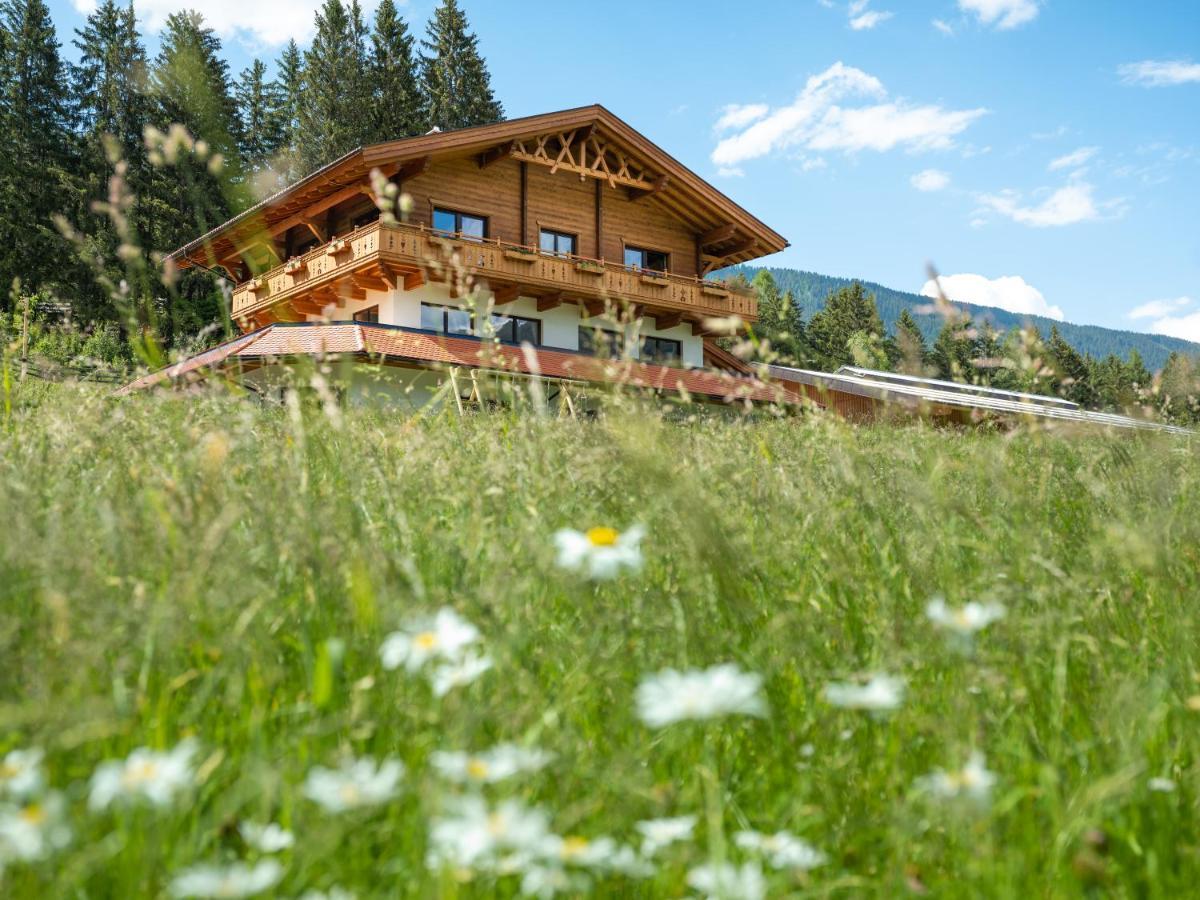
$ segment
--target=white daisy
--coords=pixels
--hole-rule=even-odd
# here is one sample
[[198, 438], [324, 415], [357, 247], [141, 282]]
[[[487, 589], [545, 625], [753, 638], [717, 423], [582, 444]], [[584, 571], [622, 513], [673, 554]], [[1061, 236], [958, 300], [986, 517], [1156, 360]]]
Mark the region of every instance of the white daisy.
[[317, 890], [310, 890], [305, 892], [298, 900], [355, 900], [355, 894], [336, 886], [325, 891]]
[[983, 603], [972, 601], [959, 608], [951, 608], [942, 597], [936, 597], [927, 604], [926, 611], [928, 619], [936, 626], [962, 637], [969, 637], [1005, 616], [1005, 608], [997, 603]]
[[635, 827], [643, 835], [642, 853], [646, 856], [652, 856], [673, 843], [690, 840], [697, 820], [695, 816], [653, 819], [638, 822]]
[[65, 801], [60, 793], [50, 792], [36, 799], [30, 798], [20, 805], [0, 805], [0, 867], [5, 860], [35, 861], [45, 858], [53, 851], [64, 847], [70, 841], [70, 830], [65, 821]]
[[1152, 791], [1156, 792], [1169, 793], [1175, 791], [1177, 785], [1173, 780], [1163, 777], [1153, 777], [1148, 780], [1147, 787]]
[[284, 868], [276, 859], [264, 859], [252, 866], [242, 863], [235, 863], [228, 866], [210, 865], [199, 865], [185, 870], [173, 879], [170, 886], [171, 894], [178, 898], [237, 898], [251, 896], [268, 890], [280, 881], [284, 873]]
[[645, 532], [644, 526], [636, 525], [622, 533], [611, 527], [594, 527], [583, 533], [570, 529], [562, 529], [555, 533], [554, 538], [558, 553], [557, 564], [563, 569], [582, 573], [594, 579], [609, 579], [615, 577], [623, 567], [635, 571], [643, 565], [640, 544]]
[[457, 660], [438, 665], [431, 674], [430, 681], [434, 695], [441, 698], [452, 690], [472, 683], [493, 667], [491, 657], [481, 654], [468, 653]]
[[89, 805], [92, 810], [106, 809], [113, 801], [145, 800], [160, 808], [169, 804], [178, 792], [192, 785], [195, 777], [192, 759], [198, 749], [196, 743], [190, 739], [183, 741], [170, 751], [158, 751], [143, 747], [135, 750], [124, 760], [108, 760], [98, 766], [91, 779]]
[[476, 754], [461, 752], [437, 751], [430, 756], [431, 765], [445, 778], [456, 783], [492, 784], [520, 774], [536, 772], [545, 766], [553, 759], [553, 755], [537, 748], [526, 749], [507, 742]]
[[745, 850], [761, 854], [773, 868], [808, 870], [827, 863], [827, 856], [803, 840], [784, 830], [771, 835], [748, 830], [738, 832], [735, 836], [736, 845]]
[[344, 760], [337, 770], [318, 766], [310, 770], [302, 788], [304, 795], [331, 812], [340, 812], [386, 802], [397, 794], [399, 782], [404, 773], [404, 766], [399, 760], [386, 759], [378, 763], [368, 757]]
[[294, 835], [275, 823], [269, 823], [265, 825], [249, 822], [244, 822], [239, 825], [239, 831], [248, 845], [262, 853], [275, 853], [291, 848], [295, 842]]
[[979, 802], [986, 802], [997, 779], [996, 775], [987, 769], [983, 755], [978, 752], [972, 752], [967, 764], [961, 771], [955, 772], [938, 769], [917, 780], [917, 788], [939, 799], [955, 799], [963, 797]]
[[0, 794], [18, 798], [27, 797], [38, 793], [45, 787], [45, 779], [41, 764], [44, 756], [43, 751], [38, 748], [11, 750], [0, 762]]
[[883, 674], [877, 674], [872, 676], [866, 684], [846, 683], [831, 683], [825, 687], [825, 697], [830, 704], [840, 707], [873, 711], [885, 711], [897, 709], [903, 701], [905, 685], [904, 679]]
[[518, 800], [507, 800], [492, 809], [481, 797], [469, 796], [452, 799], [446, 814], [431, 820], [427, 865], [435, 870], [445, 867], [468, 870], [494, 867], [499, 863], [501, 854], [515, 854], [518, 860], [509, 867], [516, 868], [526, 859], [538, 854], [549, 834], [548, 817], [539, 809], [527, 807]]
[[579, 873], [569, 872], [558, 866], [538, 864], [531, 864], [524, 869], [521, 882], [521, 895], [542, 898], [552, 898], [560, 894], [583, 896], [588, 892], [590, 884], [586, 877]]
[[380, 651], [382, 664], [385, 669], [391, 670], [403, 666], [408, 672], [415, 672], [432, 660], [458, 661], [465, 648], [479, 640], [480, 634], [476, 627], [462, 618], [452, 608], [444, 607], [431, 617], [414, 620], [386, 637]]
[[733, 714], [764, 716], [768, 710], [761, 694], [762, 677], [756, 674], [743, 672], [734, 664], [723, 664], [704, 670], [679, 671], [668, 669], [644, 678], [637, 688], [636, 699], [639, 717], [649, 726], [659, 728], [677, 722], [691, 719], [702, 720]]
[[766, 883], [758, 863], [748, 862], [739, 867], [726, 863], [715, 865], [705, 865], [692, 869], [687, 876], [687, 884], [712, 900], [762, 900], [766, 895]]

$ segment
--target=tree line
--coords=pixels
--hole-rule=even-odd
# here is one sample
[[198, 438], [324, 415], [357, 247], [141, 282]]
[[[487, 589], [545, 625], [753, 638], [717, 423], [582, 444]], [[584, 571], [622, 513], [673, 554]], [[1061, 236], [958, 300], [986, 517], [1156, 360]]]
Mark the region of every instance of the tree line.
[[1153, 410], [1171, 423], [1200, 424], [1200, 368], [1191, 356], [1173, 351], [1159, 374], [1149, 372], [1136, 348], [1124, 359], [1111, 353], [1100, 359], [1077, 351], [1053, 325], [1047, 337], [1031, 326], [999, 331], [986, 322], [976, 322], [951, 303], [938, 303], [945, 321], [935, 340], [930, 344], [910, 311], [904, 308], [890, 333], [884, 326], [873, 296], [858, 281], [839, 288], [828, 295], [824, 306], [805, 321], [793, 293], [781, 290], [773, 274], [763, 268], [749, 281], [741, 271], [734, 276], [753, 289], [758, 298], [759, 320], [755, 328], [758, 356], [784, 364], [830, 372], [848, 365], [992, 387], [998, 389], [1063, 397], [1087, 409], [1124, 412]]
[[[152, 317], [160, 341], [169, 347], [223, 320], [219, 293], [206, 273], [191, 270], [176, 283], [163, 284], [153, 256], [134, 272], [130, 263], [146, 248], [167, 252], [221, 223], [265, 196], [359, 146], [424, 133], [499, 121], [503, 117], [478, 40], [457, 0], [441, 0], [418, 41], [392, 0], [382, 0], [369, 25], [358, 0], [326, 0], [316, 15], [314, 41], [304, 50], [291, 40], [276, 62], [274, 78], [260, 58], [235, 77], [224, 58], [222, 42], [198, 12], [186, 10], [168, 16], [155, 58], [149, 58], [132, 6], [103, 0], [71, 38], [78, 60], [66, 61], [45, 0], [5, 0], [0, 6], [0, 308], [9, 323], [29, 309], [62, 313], [106, 331], [129, 329], [131, 309]], [[97, 344], [108, 349], [121, 344], [104, 338]]]

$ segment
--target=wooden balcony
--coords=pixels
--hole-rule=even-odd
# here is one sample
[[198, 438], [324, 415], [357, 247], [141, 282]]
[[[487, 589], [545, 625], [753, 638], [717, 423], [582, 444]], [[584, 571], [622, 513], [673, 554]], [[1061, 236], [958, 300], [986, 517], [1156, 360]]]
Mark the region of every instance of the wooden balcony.
[[653, 273], [583, 257], [546, 255], [530, 248], [493, 239], [475, 240], [433, 232], [424, 227], [376, 222], [291, 260], [249, 282], [238, 285], [233, 293], [232, 316], [247, 328], [273, 321], [301, 318], [304, 312], [319, 312], [326, 304], [361, 295], [368, 288], [384, 289], [399, 285], [409, 290], [427, 281], [461, 284], [463, 276], [485, 281], [501, 303], [520, 296], [536, 297], [544, 309], [562, 302], [578, 302], [593, 314], [607, 302], [633, 305], [639, 313], [691, 322], [698, 331], [704, 319], [737, 316], [746, 322], [757, 321], [757, 300], [752, 294], [740, 293], [720, 283], [682, 276]]

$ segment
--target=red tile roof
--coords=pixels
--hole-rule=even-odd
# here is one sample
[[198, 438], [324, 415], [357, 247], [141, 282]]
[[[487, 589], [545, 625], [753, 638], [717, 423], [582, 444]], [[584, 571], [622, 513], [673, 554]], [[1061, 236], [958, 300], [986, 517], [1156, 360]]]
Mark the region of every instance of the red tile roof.
[[231, 366], [233, 362], [310, 355], [354, 355], [383, 362], [411, 362], [442, 366], [461, 366], [541, 375], [550, 378], [599, 383], [621, 383], [644, 388], [691, 394], [726, 401], [795, 402], [798, 398], [782, 388], [756, 379], [707, 369], [683, 369], [622, 360], [603, 360], [574, 352], [542, 348], [527, 352], [521, 347], [388, 326], [360, 323], [313, 324], [285, 325], [274, 324], [231, 341], [179, 363], [133, 381], [116, 392], [121, 396], [143, 388], [187, 378], [197, 379]]

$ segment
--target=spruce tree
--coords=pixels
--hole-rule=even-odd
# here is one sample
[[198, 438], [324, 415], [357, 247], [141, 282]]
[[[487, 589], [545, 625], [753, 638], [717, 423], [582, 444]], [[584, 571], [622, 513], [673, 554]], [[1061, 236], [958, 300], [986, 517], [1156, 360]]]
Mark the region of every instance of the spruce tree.
[[486, 64], [478, 51], [478, 38], [471, 32], [465, 15], [455, 0], [442, 0], [427, 26], [427, 37], [421, 44], [426, 52], [422, 55], [422, 77], [427, 104], [425, 118], [428, 125], [446, 130], [493, 123], [503, 119], [503, 107], [494, 97]]
[[310, 172], [367, 142], [369, 109], [366, 99], [369, 85], [366, 64], [365, 33], [357, 0], [348, 9], [338, 0], [326, 0], [316, 18], [316, 33], [311, 46], [305, 55], [303, 102], [300, 107], [299, 156], [304, 173]]
[[1055, 386], [1060, 395], [1086, 408], [1091, 408], [1096, 403], [1096, 395], [1091, 382], [1088, 361], [1064, 339], [1056, 326], [1052, 326], [1051, 334], [1046, 346], [1049, 361], [1055, 373]]
[[902, 373], [919, 377], [925, 374], [926, 357], [928, 352], [924, 335], [909, 309], [904, 308], [897, 320], [894, 332], [893, 343], [896, 353], [892, 364]]
[[825, 307], [810, 318], [807, 328], [807, 335], [817, 365], [827, 371], [833, 371], [854, 361], [848, 344], [855, 333], [862, 332], [866, 337], [882, 341], [885, 331], [876, 306], [874, 296], [867, 293], [860, 282], [855, 283], [831, 293], [826, 300]]
[[937, 337], [929, 354], [929, 362], [937, 377], [944, 380], [972, 383], [977, 382], [976, 356], [974, 342], [974, 329], [970, 321], [947, 319]]
[[277, 64], [278, 74], [275, 84], [275, 89], [280, 102], [279, 116], [281, 145], [277, 158], [277, 169], [283, 185], [296, 180], [302, 175], [299, 151], [301, 124], [300, 120], [304, 94], [304, 70], [303, 57], [295, 40], [290, 40]]
[[375, 17], [370, 60], [371, 83], [373, 88], [369, 142], [382, 142], [420, 134], [425, 130], [423, 126], [423, 104], [413, 47], [414, 41], [403, 18], [398, 14], [394, 0], [382, 0]]
[[266, 79], [266, 65], [256, 58], [250, 66], [242, 72], [235, 90], [239, 119], [241, 161], [249, 174], [261, 173], [273, 165], [275, 156], [282, 147], [284, 133], [283, 104], [278, 85]]

